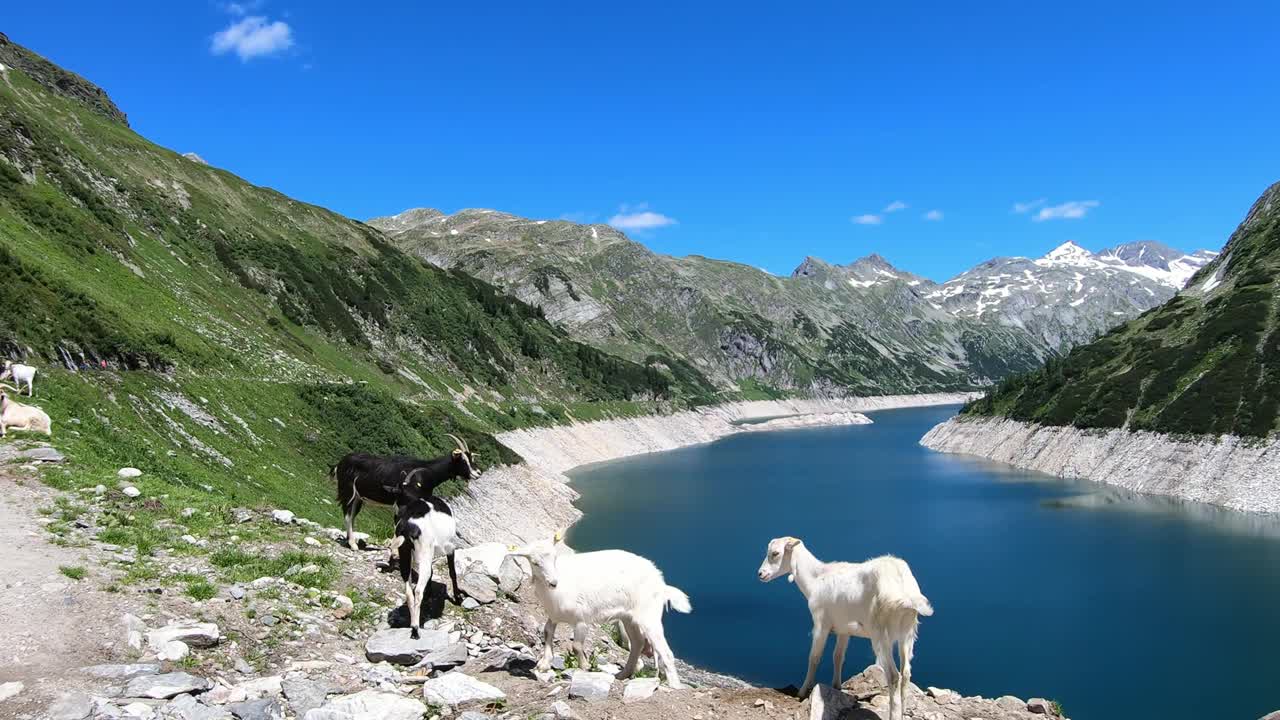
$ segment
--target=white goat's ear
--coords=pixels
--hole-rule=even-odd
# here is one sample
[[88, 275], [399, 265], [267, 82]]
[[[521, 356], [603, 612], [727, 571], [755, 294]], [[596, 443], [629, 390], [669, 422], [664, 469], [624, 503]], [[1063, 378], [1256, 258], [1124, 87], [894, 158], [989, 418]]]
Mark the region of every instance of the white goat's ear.
[[553, 537], [553, 544], [560, 543], [563, 541], [564, 536], [563, 531], [557, 531]]

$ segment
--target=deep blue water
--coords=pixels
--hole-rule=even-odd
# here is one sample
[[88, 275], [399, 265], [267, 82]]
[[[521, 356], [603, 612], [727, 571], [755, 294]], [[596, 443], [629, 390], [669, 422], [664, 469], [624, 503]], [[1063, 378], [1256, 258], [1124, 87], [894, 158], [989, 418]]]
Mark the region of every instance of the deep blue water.
[[[916, 443], [929, 428], [953, 414], [955, 407], [874, 412], [875, 425], [735, 435], [713, 444], [591, 466], [572, 473], [585, 516], [567, 540], [579, 550], [623, 548], [651, 558], [693, 600], [693, 615], [666, 614], [667, 634], [678, 658], [778, 688], [803, 681], [811, 622], [800, 591], [783, 579], [763, 585], [754, 576], [770, 537], [796, 534], [823, 560], [859, 560], [890, 552], [907, 560], [937, 613], [922, 622], [912, 680], [990, 697], [1008, 694], [1056, 698], [1075, 720], [1134, 718], [1252, 720], [1280, 707], [1280, 524], [1271, 519], [1138, 496], [924, 449]], [[873, 659], [868, 642], [852, 640], [845, 675], [857, 672]], [[830, 642], [819, 680], [830, 681]]]

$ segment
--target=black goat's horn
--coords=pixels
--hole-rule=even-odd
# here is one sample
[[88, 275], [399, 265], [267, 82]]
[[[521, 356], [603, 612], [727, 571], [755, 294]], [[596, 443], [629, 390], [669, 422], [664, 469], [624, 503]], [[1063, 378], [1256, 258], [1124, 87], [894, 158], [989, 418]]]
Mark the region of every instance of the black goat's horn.
[[454, 440], [457, 445], [459, 449], [465, 452], [470, 452], [468, 447], [466, 443], [461, 439], [457, 436], [452, 434], [447, 433], [446, 435]]

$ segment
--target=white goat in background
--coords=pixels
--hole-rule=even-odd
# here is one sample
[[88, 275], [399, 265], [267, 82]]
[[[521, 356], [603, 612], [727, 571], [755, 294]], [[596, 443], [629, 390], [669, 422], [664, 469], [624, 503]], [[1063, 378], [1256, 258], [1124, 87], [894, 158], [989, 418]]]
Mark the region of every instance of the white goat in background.
[[11, 361], [6, 360], [2, 371], [0, 371], [0, 381], [12, 378], [17, 386], [14, 391], [21, 393], [20, 387], [25, 383], [27, 387], [27, 397], [33, 396], [33, 382], [36, 372], [36, 368], [28, 365], [20, 364], [16, 364]]
[[[42, 432], [46, 435], [51, 435], [51, 421], [48, 415], [38, 407], [22, 404], [12, 400], [5, 389], [0, 389], [0, 437], [6, 437], [9, 428], [37, 432]], [[15, 388], [0, 383], [0, 388], [5, 388], [18, 392]]]
[[663, 612], [668, 605], [678, 612], [688, 613], [692, 610], [687, 594], [666, 584], [662, 572], [648, 559], [620, 550], [574, 553], [560, 543], [561, 537], [558, 533], [551, 541], [540, 541], [522, 548], [511, 547], [510, 554], [528, 559], [532, 568], [535, 593], [549, 617], [544, 628], [544, 649], [537, 668], [544, 671], [550, 668], [556, 624], [569, 623], [574, 627], [573, 649], [582, 668], [590, 666], [585, 650], [588, 630], [591, 625], [620, 620], [628, 640], [630, 654], [618, 678], [623, 679], [633, 676], [647, 643], [653, 649], [656, 662], [665, 672], [669, 686], [675, 690], [682, 687], [674, 657], [665, 637], [662, 621]]
[[[906, 562], [896, 557], [882, 556], [860, 563], [822, 563], [796, 537], [785, 537], [772, 540], [757, 575], [762, 582], [769, 582], [783, 575], [790, 575], [806, 599], [813, 619], [813, 634], [807, 674], [799, 696], [805, 698], [814, 688], [816, 671], [829, 634], [835, 631], [837, 638], [834, 654], [834, 688], [842, 686], [842, 665], [849, 637], [853, 635], [870, 638], [878, 664], [883, 668], [888, 685], [890, 702], [890, 720], [901, 720], [910, 683], [911, 661], [918, 628], [918, 616], [931, 616], [934, 610], [921, 591]], [[900, 674], [894, 662], [893, 649], [897, 643], [902, 665]]]

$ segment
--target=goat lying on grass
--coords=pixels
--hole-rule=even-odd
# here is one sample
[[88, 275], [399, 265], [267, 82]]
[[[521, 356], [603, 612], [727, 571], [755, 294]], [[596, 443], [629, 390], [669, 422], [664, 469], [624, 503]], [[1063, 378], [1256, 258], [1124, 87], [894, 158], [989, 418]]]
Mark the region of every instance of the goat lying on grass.
[[661, 571], [648, 559], [620, 550], [575, 553], [560, 543], [561, 538], [558, 533], [551, 541], [540, 541], [522, 548], [511, 547], [509, 554], [528, 559], [532, 568], [535, 593], [548, 616], [544, 629], [544, 649], [537, 668], [544, 671], [550, 668], [556, 624], [570, 623], [574, 629], [573, 649], [582, 668], [589, 667], [585, 646], [589, 626], [620, 619], [629, 642], [630, 654], [618, 678], [626, 679], [634, 674], [646, 644], [653, 649], [657, 664], [665, 671], [670, 688], [682, 688], [674, 657], [664, 635], [662, 615], [668, 605], [680, 613], [691, 613], [690, 599], [682, 591], [666, 584]]
[[[840, 689], [844, 656], [849, 636], [868, 637], [888, 683], [890, 702], [890, 720], [901, 720], [910, 683], [911, 661], [918, 628], [918, 616], [931, 616], [934, 610], [921, 591], [906, 561], [890, 556], [882, 556], [860, 563], [822, 563], [795, 537], [784, 537], [772, 540], [757, 575], [762, 582], [769, 582], [783, 575], [790, 575], [806, 599], [813, 619], [812, 643], [807, 674], [799, 695], [804, 699], [811, 691], [815, 682], [815, 673], [829, 634], [834, 631], [837, 635], [834, 656], [834, 686]], [[894, 663], [893, 649], [896, 642], [903, 666], [900, 674]]]
[[[456, 524], [448, 504], [440, 498], [430, 496], [423, 498], [415, 498], [399, 509], [396, 526], [396, 535], [392, 542], [392, 551], [399, 549], [399, 571], [404, 582], [410, 617], [411, 637], [417, 640], [421, 624], [421, 610], [427, 588], [433, 576], [433, 562], [438, 553], [446, 556], [456, 604], [461, 602], [455, 566], [455, 553], [458, 543]], [[406, 476], [404, 483], [416, 482], [414, 476], [426, 471], [421, 468]]]
[[11, 399], [6, 389], [18, 393], [17, 389], [0, 383], [0, 403], [0, 437], [5, 437], [9, 428], [26, 431], [41, 432], [47, 435], [51, 435], [51, 419], [44, 411], [37, 407], [19, 403]]
[[[353, 550], [357, 549], [354, 533], [354, 522], [366, 499], [379, 504], [397, 506], [410, 502], [416, 498], [431, 496], [437, 487], [452, 478], [477, 479], [480, 474], [473, 464], [473, 454], [463, 440], [453, 435], [448, 435], [458, 445], [450, 454], [427, 460], [406, 456], [382, 456], [363, 453], [352, 453], [343, 457], [330, 473], [336, 482], [338, 501], [344, 512], [348, 546]], [[412, 485], [403, 485], [402, 480], [410, 473], [414, 473], [416, 478]]]

